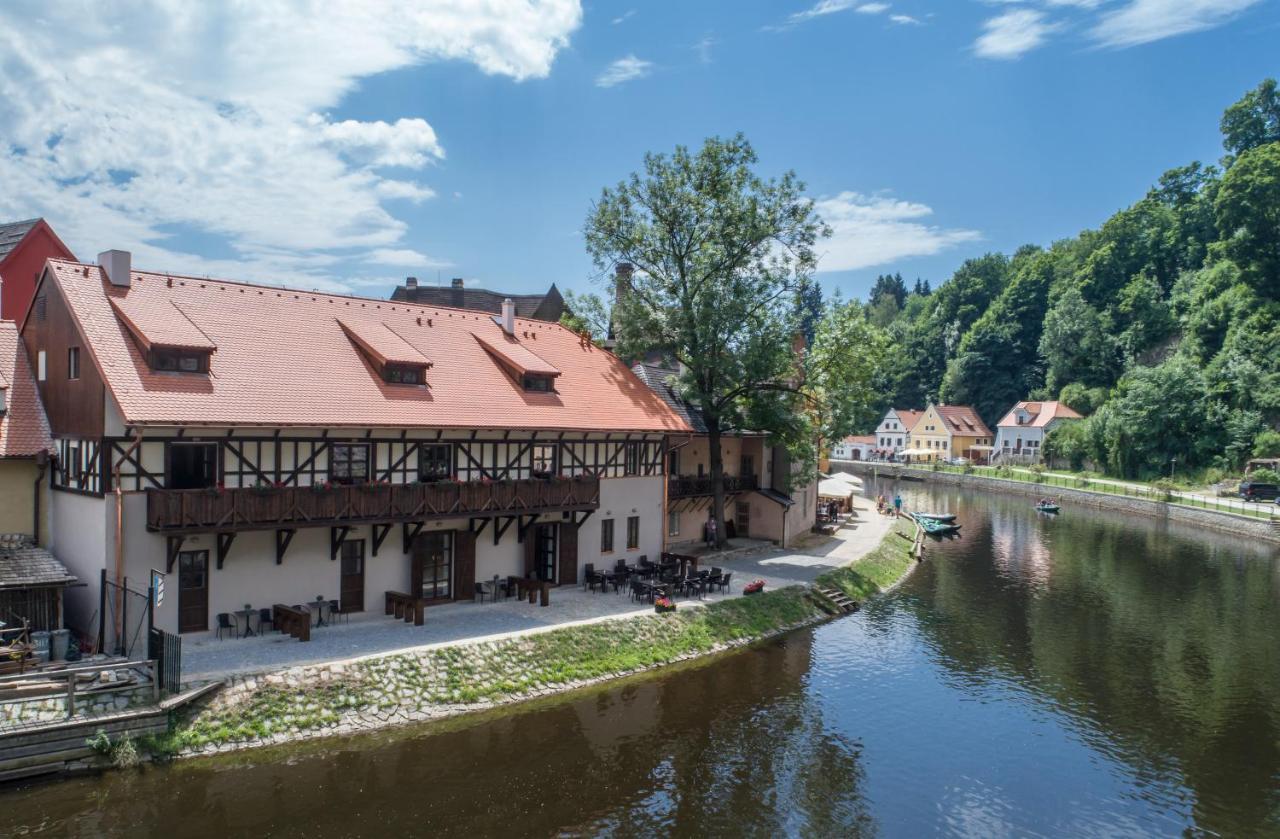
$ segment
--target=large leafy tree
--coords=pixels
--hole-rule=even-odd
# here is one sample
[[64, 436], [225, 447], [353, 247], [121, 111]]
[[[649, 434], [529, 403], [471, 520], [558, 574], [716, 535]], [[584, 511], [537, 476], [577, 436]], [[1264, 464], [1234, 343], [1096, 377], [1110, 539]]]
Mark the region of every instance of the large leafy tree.
[[626, 261], [636, 268], [628, 287], [620, 292], [614, 311], [620, 355], [635, 357], [654, 350], [681, 363], [678, 391], [702, 412], [707, 425], [717, 533], [724, 538], [722, 436], [728, 430], [748, 427], [768, 432], [787, 446], [795, 463], [807, 468], [814, 462], [817, 439], [847, 433], [871, 401], [868, 384], [881, 349], [873, 329], [854, 304], [830, 306], [816, 327], [813, 350], [803, 353], [803, 294], [816, 265], [815, 242], [829, 233], [793, 172], [769, 180], [755, 173], [757, 158], [747, 139], [740, 135], [728, 139], [710, 138], [696, 152], [680, 146], [671, 154], [647, 154], [642, 171], [603, 191], [588, 215], [584, 231], [588, 250], [601, 270]]
[[1225, 175], [1216, 199], [1217, 223], [1224, 237], [1226, 252], [1241, 269], [1245, 280], [1261, 293], [1272, 298], [1280, 298], [1280, 141], [1244, 151]]
[[1224, 145], [1231, 154], [1238, 155], [1257, 147], [1280, 141], [1280, 96], [1276, 79], [1265, 79], [1255, 90], [1248, 93], [1225, 111], [1220, 125], [1224, 138]]

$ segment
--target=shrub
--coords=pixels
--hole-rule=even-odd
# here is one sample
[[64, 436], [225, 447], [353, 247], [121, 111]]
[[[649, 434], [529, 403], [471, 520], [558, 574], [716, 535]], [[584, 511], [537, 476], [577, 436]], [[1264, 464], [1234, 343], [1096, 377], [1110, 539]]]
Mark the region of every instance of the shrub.
[[1246, 480], [1256, 483], [1280, 483], [1280, 473], [1274, 470], [1266, 468], [1258, 468], [1249, 473], [1246, 477]]
[[1151, 483], [1151, 487], [1155, 490], [1161, 501], [1168, 501], [1173, 497], [1173, 493], [1177, 488], [1176, 482], [1169, 478], [1159, 478]]

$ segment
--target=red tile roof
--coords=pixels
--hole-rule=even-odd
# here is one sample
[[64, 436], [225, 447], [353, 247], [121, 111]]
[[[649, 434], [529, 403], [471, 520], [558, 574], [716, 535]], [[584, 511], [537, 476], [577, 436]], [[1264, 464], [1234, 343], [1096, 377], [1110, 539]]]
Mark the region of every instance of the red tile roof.
[[[611, 353], [593, 346], [559, 324], [516, 318], [514, 338], [508, 339], [490, 314], [217, 280], [132, 272], [131, 287], [112, 286], [99, 267], [52, 259], [47, 263], [127, 424], [245, 426], [492, 428], [688, 432], [688, 425]], [[157, 319], [148, 328], [186, 330], [185, 320], [216, 346], [207, 375], [153, 372], [111, 302], [123, 300], [127, 311], [144, 311]], [[351, 341], [338, 320], [356, 324], [362, 336], [381, 323], [403, 343], [395, 353], [413, 351], [434, 362], [423, 387], [386, 383]], [[525, 392], [475, 338], [515, 355], [526, 353], [560, 373], [554, 392]]]
[[156, 347], [210, 351], [216, 350], [216, 345], [195, 324], [173, 300], [150, 300], [138, 297], [116, 297], [109, 301], [120, 320], [144, 349], [148, 351]]
[[0, 321], [0, 388], [5, 388], [6, 413], [0, 417], [0, 457], [31, 457], [39, 452], [52, 450], [53, 445], [49, 426], [16, 324], [11, 321]]
[[968, 406], [960, 406], [938, 405], [937, 410], [948, 427], [948, 431], [954, 435], [966, 436], [989, 437], [994, 436], [972, 407]]
[[851, 444], [859, 444], [874, 445], [877, 441], [875, 435], [851, 435], [844, 438], [844, 442]]
[[1022, 424], [1022, 427], [1045, 427], [1055, 419], [1083, 419], [1081, 415], [1063, 403], [1056, 401], [1030, 402], [1026, 401], [1020, 401], [999, 421], [998, 426], [1003, 427], [1017, 427], [1016, 413], [1020, 409], [1024, 409], [1031, 417], [1031, 421]]
[[894, 412], [898, 417], [906, 431], [911, 431], [925, 412], [920, 410], [894, 409]]

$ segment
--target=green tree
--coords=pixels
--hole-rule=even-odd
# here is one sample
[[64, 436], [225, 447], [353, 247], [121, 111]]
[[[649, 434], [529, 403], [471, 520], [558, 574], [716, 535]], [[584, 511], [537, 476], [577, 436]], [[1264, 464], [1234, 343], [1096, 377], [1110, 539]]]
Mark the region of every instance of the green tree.
[[1241, 270], [1244, 280], [1260, 293], [1273, 299], [1280, 298], [1280, 141], [1243, 151], [1224, 176], [1215, 204], [1217, 224], [1224, 237], [1225, 251]]
[[1219, 126], [1224, 136], [1224, 146], [1232, 155], [1240, 155], [1252, 149], [1280, 140], [1280, 92], [1275, 79], [1267, 78], [1255, 89], [1246, 93], [1243, 98], [1226, 109]]
[[908, 293], [906, 285], [900, 273], [892, 275], [884, 275], [878, 276], [870, 292], [869, 299], [872, 304], [877, 303], [884, 296], [892, 297], [897, 309], [901, 309], [905, 303]]
[[1107, 386], [1113, 383], [1119, 367], [1116, 343], [1101, 314], [1085, 301], [1077, 286], [1069, 284], [1045, 315], [1038, 351], [1045, 363], [1046, 383], [1051, 392], [1057, 392], [1069, 383], [1079, 383], [1085, 387]]
[[565, 310], [559, 322], [571, 330], [580, 334], [589, 334], [599, 347], [608, 334], [610, 321], [610, 310], [600, 296], [592, 293], [578, 293], [568, 290], [565, 294]]
[[1101, 387], [1089, 387], [1079, 382], [1069, 384], [1062, 388], [1057, 399], [1083, 416], [1087, 416], [1093, 413], [1106, 402], [1109, 392], [1107, 388]]
[[1256, 437], [1254, 443], [1253, 456], [1259, 458], [1271, 458], [1280, 457], [1280, 431], [1273, 429], [1263, 429]]
[[1139, 354], [1165, 340], [1174, 330], [1176, 325], [1158, 282], [1148, 272], [1140, 272], [1120, 291], [1115, 309], [1116, 313], [1116, 327], [1122, 330], [1118, 342], [1128, 359], [1136, 359]]
[[721, 436], [727, 429], [753, 427], [769, 432], [785, 443], [795, 464], [813, 464], [819, 436], [840, 434], [859, 410], [853, 402], [867, 397], [866, 380], [879, 348], [867, 346], [870, 362], [850, 366], [871, 330], [861, 309], [832, 307], [817, 328], [813, 350], [797, 359], [794, 342], [801, 328], [794, 297], [815, 270], [815, 241], [829, 233], [793, 172], [768, 180], [755, 173], [756, 154], [740, 134], [730, 139], [710, 138], [696, 153], [680, 146], [670, 155], [652, 153], [645, 156], [643, 171], [601, 192], [584, 225], [587, 249], [602, 271], [621, 261], [636, 266], [630, 290], [615, 305], [620, 354], [633, 357], [650, 350], [663, 351], [684, 365], [676, 385], [680, 393], [701, 411], [708, 428], [714, 516], [723, 539], [724, 488]]

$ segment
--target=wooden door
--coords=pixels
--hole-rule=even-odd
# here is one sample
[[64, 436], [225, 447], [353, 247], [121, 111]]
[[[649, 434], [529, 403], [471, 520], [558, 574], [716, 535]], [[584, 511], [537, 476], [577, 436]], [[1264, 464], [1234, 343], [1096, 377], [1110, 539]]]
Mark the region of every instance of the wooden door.
[[576, 584], [578, 580], [578, 526], [571, 523], [561, 523], [559, 527], [559, 558], [558, 583], [562, 585]]
[[182, 633], [207, 631], [208, 627], [208, 551], [185, 551], [179, 553], [178, 631]]
[[414, 541], [412, 558], [410, 592], [416, 596], [421, 596], [431, 601], [447, 600], [454, 598], [454, 531], [436, 531], [419, 535]]
[[539, 524], [534, 529], [533, 537], [534, 541], [534, 576], [541, 581], [556, 583], [557, 547], [558, 524]]
[[476, 535], [467, 530], [454, 531], [454, 577], [453, 596], [455, 600], [475, 600]]
[[750, 508], [749, 502], [736, 502], [735, 509], [735, 523], [737, 535], [744, 537], [749, 536]]
[[365, 540], [345, 540], [341, 546], [340, 606], [343, 613], [364, 611]]

